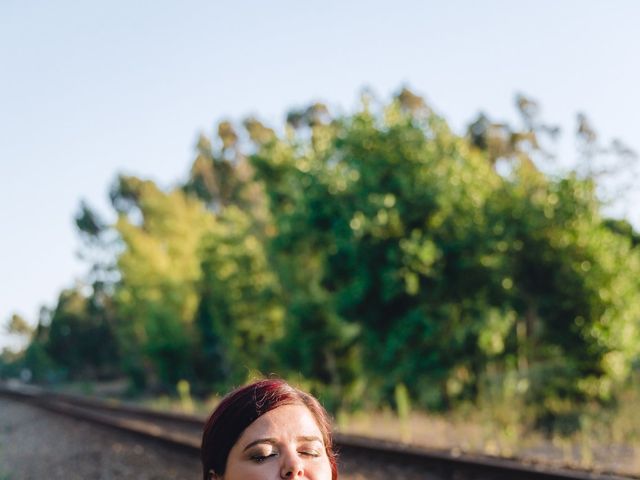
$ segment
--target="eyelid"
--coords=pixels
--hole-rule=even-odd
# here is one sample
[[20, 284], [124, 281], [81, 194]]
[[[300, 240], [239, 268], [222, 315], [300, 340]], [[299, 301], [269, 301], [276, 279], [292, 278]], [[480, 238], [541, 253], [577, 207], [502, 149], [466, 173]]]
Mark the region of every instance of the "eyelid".
[[[279, 448], [273, 442], [265, 442], [263, 443], [257, 443], [249, 447], [246, 452], [250, 460], [260, 463], [280, 454]], [[316, 458], [321, 456], [324, 450], [324, 443], [314, 439], [299, 443], [296, 448], [298, 455], [307, 456]]]
[[259, 439], [254, 441], [250, 443], [244, 447], [244, 451], [248, 451], [250, 448], [263, 445], [267, 445], [272, 446], [276, 444], [276, 440], [271, 438], [266, 438], [262, 439]]
[[270, 452], [277, 449], [276, 448], [275, 446], [271, 444], [257, 444], [259, 445], [255, 445], [250, 449], [247, 451], [258, 452]]
[[306, 442], [298, 446], [297, 450], [301, 454], [307, 454], [311, 455], [320, 456], [324, 450], [324, 445], [318, 442], [312, 441], [314, 442]]
[[321, 453], [320, 452], [320, 451], [313, 449], [302, 449], [304, 450], [299, 450], [298, 453], [302, 455], [306, 455], [315, 457], [319, 457]]
[[257, 463], [261, 463], [269, 459], [278, 455], [278, 453], [276, 450], [272, 450], [268, 452], [257, 451], [249, 454], [249, 459]]
[[257, 457], [265, 457], [270, 456], [277, 452], [277, 449], [273, 445], [269, 444], [260, 444], [262, 445], [257, 445], [247, 451], [248, 456], [252, 458]]

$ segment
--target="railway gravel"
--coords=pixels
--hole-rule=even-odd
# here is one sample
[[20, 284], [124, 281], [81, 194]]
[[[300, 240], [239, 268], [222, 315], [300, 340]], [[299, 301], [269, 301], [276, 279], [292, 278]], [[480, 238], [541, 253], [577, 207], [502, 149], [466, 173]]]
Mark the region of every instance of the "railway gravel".
[[170, 480], [197, 479], [201, 476], [199, 460], [179, 454], [159, 445], [150, 445], [130, 436], [109, 429], [70, 419], [17, 401], [0, 398], [0, 480], [33, 480], [45, 478], [49, 480], [74, 480], [79, 479], [113, 480], [128, 479], [149, 480]]

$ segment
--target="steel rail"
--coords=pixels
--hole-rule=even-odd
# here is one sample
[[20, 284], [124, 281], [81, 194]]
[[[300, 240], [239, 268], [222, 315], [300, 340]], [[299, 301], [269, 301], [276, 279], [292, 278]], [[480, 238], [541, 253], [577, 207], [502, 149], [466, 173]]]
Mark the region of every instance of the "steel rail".
[[[503, 458], [465, 454], [455, 454], [448, 451], [431, 449], [365, 437], [336, 433], [334, 437], [337, 449], [342, 457], [358, 457], [366, 461], [387, 462], [410, 468], [418, 468], [444, 479], [467, 479], [490, 480], [510, 479], [527, 480], [627, 480], [640, 478], [636, 476], [625, 476], [613, 473], [551, 467], [543, 464]], [[45, 409], [112, 428], [172, 447], [191, 455], [199, 455], [202, 428], [205, 419], [201, 416], [156, 411], [129, 404], [49, 391], [38, 387], [7, 385], [0, 384], [0, 395], [26, 401]]]

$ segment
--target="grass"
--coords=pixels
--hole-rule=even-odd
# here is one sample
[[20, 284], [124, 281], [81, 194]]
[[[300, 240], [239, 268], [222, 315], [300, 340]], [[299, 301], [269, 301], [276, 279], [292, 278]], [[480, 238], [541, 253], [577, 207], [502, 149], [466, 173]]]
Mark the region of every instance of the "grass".
[[640, 476], [640, 414], [640, 387], [624, 392], [621, 396], [618, 408], [613, 411], [594, 404], [586, 406], [579, 416], [579, 427], [571, 433], [556, 429], [545, 433], [535, 429], [531, 410], [515, 399], [487, 399], [474, 405], [468, 404], [446, 414], [434, 414], [416, 411], [410, 412], [408, 421], [400, 418], [392, 410], [341, 415], [339, 428], [341, 432], [408, 442], [417, 445], [456, 452], [512, 457], [553, 465], [618, 472], [623, 474]]

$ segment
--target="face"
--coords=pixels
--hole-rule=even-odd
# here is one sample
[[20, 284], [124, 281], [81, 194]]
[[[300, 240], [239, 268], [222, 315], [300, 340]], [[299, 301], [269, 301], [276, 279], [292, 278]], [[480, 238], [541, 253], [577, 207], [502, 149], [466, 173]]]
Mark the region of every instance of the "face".
[[331, 469], [320, 430], [310, 411], [304, 405], [286, 405], [274, 409], [261, 416], [246, 428], [230, 451], [227, 461], [225, 474], [217, 479], [222, 480], [273, 480], [280, 479], [311, 480], [331, 480]]

